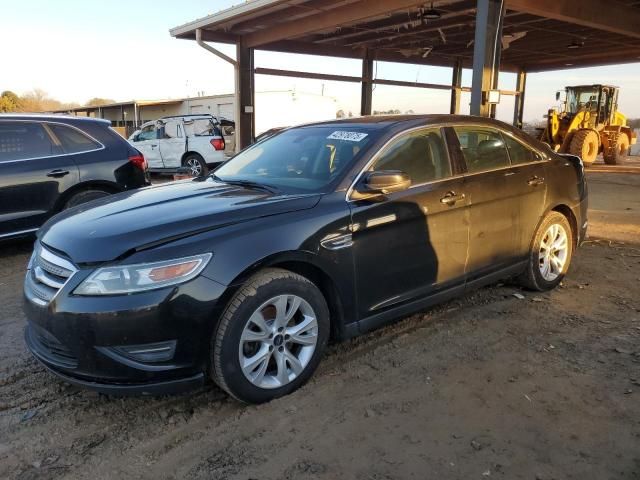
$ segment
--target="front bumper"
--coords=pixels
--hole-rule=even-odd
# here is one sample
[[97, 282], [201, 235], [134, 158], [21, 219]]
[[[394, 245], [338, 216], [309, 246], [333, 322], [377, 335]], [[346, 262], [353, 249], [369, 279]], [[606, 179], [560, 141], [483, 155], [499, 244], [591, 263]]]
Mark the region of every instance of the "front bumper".
[[30, 295], [29, 282], [30, 270], [25, 281], [24, 311], [28, 320], [25, 336], [27, 346], [34, 356], [50, 370], [68, 382], [108, 394], [162, 394], [183, 391], [203, 384], [207, 370], [210, 340], [217, 319], [221, 312], [220, 298], [225, 287], [202, 276], [178, 286], [130, 295], [95, 297], [76, 296], [71, 293], [90, 272], [79, 271], [65, 284], [50, 302], [44, 303]]

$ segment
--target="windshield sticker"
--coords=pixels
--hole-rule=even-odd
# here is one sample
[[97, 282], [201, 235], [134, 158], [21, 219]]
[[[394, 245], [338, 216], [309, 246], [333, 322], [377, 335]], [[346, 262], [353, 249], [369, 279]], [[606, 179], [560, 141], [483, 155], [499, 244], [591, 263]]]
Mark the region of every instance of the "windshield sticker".
[[335, 131], [326, 138], [328, 139], [342, 140], [354, 142], [359, 142], [369, 135], [366, 133], [355, 132], [343, 131]]

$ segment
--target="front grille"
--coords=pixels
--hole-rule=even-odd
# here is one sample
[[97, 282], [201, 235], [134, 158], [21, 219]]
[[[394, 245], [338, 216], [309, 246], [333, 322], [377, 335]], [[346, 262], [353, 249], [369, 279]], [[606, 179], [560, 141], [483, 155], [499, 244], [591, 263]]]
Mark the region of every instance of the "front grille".
[[74, 369], [78, 367], [78, 361], [71, 351], [51, 334], [45, 330], [30, 324], [27, 331], [27, 334], [31, 343], [38, 354], [49, 363], [63, 368]]
[[55, 296], [58, 292], [77, 270], [72, 263], [42, 246], [38, 245], [35, 249], [30, 271], [29, 269], [25, 283], [25, 291], [28, 297], [36, 303], [41, 304], [48, 304]]

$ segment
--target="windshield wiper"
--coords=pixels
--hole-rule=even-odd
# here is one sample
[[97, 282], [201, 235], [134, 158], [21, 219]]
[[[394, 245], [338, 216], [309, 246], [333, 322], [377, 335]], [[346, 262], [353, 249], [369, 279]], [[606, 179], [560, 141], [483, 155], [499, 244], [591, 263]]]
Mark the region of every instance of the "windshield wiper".
[[280, 191], [275, 187], [257, 182], [252, 181], [248, 180], [228, 180], [222, 179], [216, 175], [212, 173], [212, 178], [217, 181], [231, 185], [235, 185], [250, 188], [259, 189], [267, 191], [271, 193], [279, 193]]

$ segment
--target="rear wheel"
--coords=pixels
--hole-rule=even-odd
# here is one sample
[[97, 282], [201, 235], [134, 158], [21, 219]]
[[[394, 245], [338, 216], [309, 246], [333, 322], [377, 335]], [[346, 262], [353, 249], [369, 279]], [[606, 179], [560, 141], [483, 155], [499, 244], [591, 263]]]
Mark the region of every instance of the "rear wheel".
[[554, 288], [562, 281], [570, 265], [572, 257], [574, 244], [572, 230], [567, 218], [559, 212], [552, 211], [548, 214], [540, 225], [534, 238], [529, 256], [527, 267], [524, 273], [520, 276], [519, 281], [525, 287], [534, 290], [542, 291]]
[[233, 397], [248, 403], [262, 403], [293, 392], [309, 379], [317, 367], [327, 344], [329, 333], [329, 313], [325, 299], [317, 287], [304, 277], [288, 271], [279, 269], [268, 269], [255, 275], [234, 295], [222, 317], [212, 339], [211, 369], [213, 380]]
[[603, 155], [605, 163], [610, 165], [614, 165], [622, 163], [625, 161], [629, 151], [630, 144], [628, 136], [624, 133], [620, 133], [611, 137], [610, 141], [611, 145]]
[[205, 161], [200, 155], [196, 154], [190, 154], [184, 159], [183, 164], [185, 167], [189, 168], [189, 172], [192, 177], [199, 177], [204, 176], [208, 174], [208, 169]]
[[596, 131], [588, 129], [584, 129], [575, 132], [571, 140], [569, 150], [572, 155], [575, 155], [580, 157], [585, 165], [591, 165], [596, 159], [599, 151], [600, 141], [599, 135]]
[[89, 189], [74, 194], [68, 199], [64, 205], [63, 209], [68, 209], [87, 202], [108, 196], [111, 194], [105, 190], [95, 189]]

